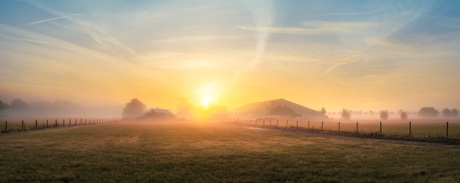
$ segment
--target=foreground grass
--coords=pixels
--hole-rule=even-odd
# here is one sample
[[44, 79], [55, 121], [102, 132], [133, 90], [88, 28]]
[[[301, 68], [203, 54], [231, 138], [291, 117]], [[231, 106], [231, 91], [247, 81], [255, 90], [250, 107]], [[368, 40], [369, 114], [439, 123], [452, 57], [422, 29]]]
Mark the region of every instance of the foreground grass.
[[284, 182], [288, 181], [303, 182], [422, 182], [460, 182], [460, 151], [427, 147], [418, 147], [376, 143], [364, 140], [352, 140], [317, 137], [264, 130], [246, 129], [228, 125], [171, 123], [119, 123], [113, 124], [64, 128], [0, 135], [0, 182], [26, 181], [63, 182], [214, 182]]

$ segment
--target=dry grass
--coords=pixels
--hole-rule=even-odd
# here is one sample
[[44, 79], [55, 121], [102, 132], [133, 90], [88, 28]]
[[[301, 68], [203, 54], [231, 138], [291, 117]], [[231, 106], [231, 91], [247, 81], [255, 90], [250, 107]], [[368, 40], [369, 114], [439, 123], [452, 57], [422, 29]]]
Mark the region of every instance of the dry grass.
[[460, 182], [460, 151], [427, 147], [418, 147], [376, 143], [363, 140], [352, 140], [318, 137], [265, 130], [247, 129], [223, 124], [175, 123], [117, 123], [113, 124], [53, 129], [21, 133], [5, 134], [0, 137], [0, 182], [30, 181], [57, 182], [138, 182], [261, 182], [405, 182], [409, 181], [422, 182]]

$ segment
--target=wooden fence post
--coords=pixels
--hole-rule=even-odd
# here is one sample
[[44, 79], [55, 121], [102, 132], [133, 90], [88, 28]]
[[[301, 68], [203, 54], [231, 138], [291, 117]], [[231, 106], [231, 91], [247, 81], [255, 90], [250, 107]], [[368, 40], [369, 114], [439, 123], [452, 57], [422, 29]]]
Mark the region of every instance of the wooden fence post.
[[63, 119], [63, 127], [65, 127], [65, 119]]
[[35, 125], [36, 123], [35, 128], [37, 131], [38, 129], [38, 122], [39, 121], [35, 120]]
[[382, 135], [382, 122], [380, 122], [380, 135]]
[[8, 128], [7, 130], [7, 121], [5, 121], [5, 130], [7, 133]]
[[24, 121], [22, 119], [22, 125], [21, 130], [24, 130]]
[[296, 126], [298, 129], [298, 119], [296, 122]]
[[308, 128], [310, 128], [310, 121], [308, 121]]
[[288, 120], [286, 120], [286, 130], [288, 127]]
[[359, 133], [358, 122], [356, 122], [356, 133]]
[[338, 130], [340, 133], [340, 122], [338, 122]]
[[448, 130], [449, 122], [446, 122], [446, 137], [448, 137]]
[[409, 136], [411, 136], [411, 120], [409, 123]]
[[262, 125], [264, 128], [265, 124], [265, 120], [263, 120], [263, 125]]
[[57, 127], [58, 126], [57, 119], [55, 119], [55, 127]]
[[46, 128], [48, 128], [48, 118], [46, 121]]
[[277, 127], [279, 127], [279, 120], [277, 120]]
[[322, 130], [323, 130], [323, 126], [324, 122], [322, 120], [321, 129]]

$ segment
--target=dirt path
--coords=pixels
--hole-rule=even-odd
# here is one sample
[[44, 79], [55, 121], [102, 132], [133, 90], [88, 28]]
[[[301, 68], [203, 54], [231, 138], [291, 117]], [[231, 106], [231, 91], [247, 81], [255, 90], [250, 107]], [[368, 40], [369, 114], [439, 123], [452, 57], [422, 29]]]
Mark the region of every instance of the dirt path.
[[449, 149], [460, 150], [460, 145], [453, 145], [441, 143], [418, 142], [414, 141], [397, 140], [385, 139], [377, 139], [367, 138], [353, 137], [337, 135], [320, 133], [309, 132], [301, 131], [287, 130], [281, 129], [265, 128], [246, 126], [240, 126], [240, 127], [248, 129], [261, 130], [266, 130], [291, 133], [300, 134], [330, 138], [357, 140], [367, 142], [385, 143], [392, 144], [407, 145], [411, 146], [430, 147]]

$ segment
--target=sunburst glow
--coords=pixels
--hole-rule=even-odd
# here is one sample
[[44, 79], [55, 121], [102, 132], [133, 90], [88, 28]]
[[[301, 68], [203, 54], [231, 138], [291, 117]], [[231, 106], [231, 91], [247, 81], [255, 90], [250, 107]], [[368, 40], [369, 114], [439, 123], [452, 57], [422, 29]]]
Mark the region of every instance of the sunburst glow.
[[206, 84], [199, 88], [197, 92], [198, 92], [199, 96], [201, 99], [201, 104], [203, 107], [207, 107], [215, 103], [218, 97], [218, 94], [215, 83], [206, 83]]

